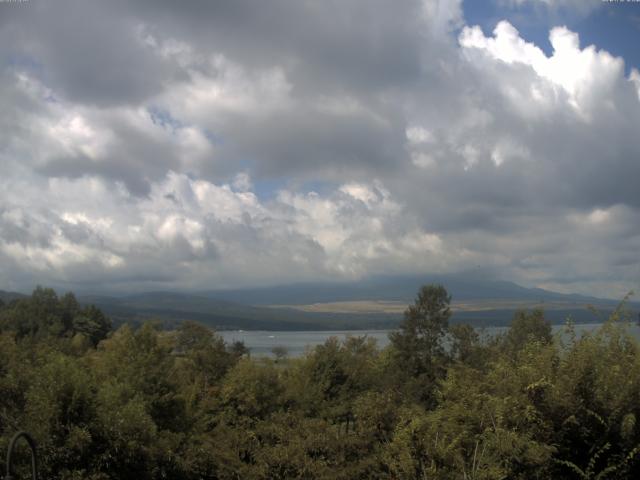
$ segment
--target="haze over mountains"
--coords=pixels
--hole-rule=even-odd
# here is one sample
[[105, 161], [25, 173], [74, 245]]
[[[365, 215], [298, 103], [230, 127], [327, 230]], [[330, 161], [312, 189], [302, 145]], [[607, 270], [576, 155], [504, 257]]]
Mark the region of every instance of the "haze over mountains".
[[[509, 281], [497, 281], [458, 275], [443, 276], [384, 276], [372, 277], [359, 282], [313, 283], [256, 288], [191, 292], [148, 292], [117, 296], [80, 294], [78, 299], [83, 303], [96, 305], [117, 322], [137, 322], [153, 319], [160, 320], [170, 327], [183, 320], [194, 320], [219, 329], [305, 330], [392, 328], [398, 324], [407, 305], [412, 303], [419, 286], [428, 283], [442, 283], [452, 295], [453, 322], [470, 322], [477, 326], [508, 325], [516, 309], [544, 308], [548, 319], [555, 323], [562, 323], [570, 316], [578, 323], [598, 322], [616, 307], [620, 300], [594, 298], [575, 294], [568, 295], [536, 288], [526, 288]], [[18, 293], [0, 292], [0, 299], [6, 302], [19, 297]], [[638, 303], [630, 302], [629, 306], [633, 316], [637, 315]], [[601, 311], [599, 316], [591, 307]]]
[[424, 284], [435, 283], [443, 284], [452, 296], [453, 301], [484, 300], [491, 299], [545, 301], [557, 300], [596, 303], [608, 303], [613, 301], [574, 294], [563, 294], [536, 288], [526, 288], [512, 282], [491, 280], [465, 275], [441, 275], [437, 276], [415, 275], [403, 276], [375, 276], [358, 282], [308, 283], [248, 289], [205, 291], [201, 294], [207, 297], [256, 305], [286, 304], [291, 305], [359, 300], [412, 302], [419, 287]]

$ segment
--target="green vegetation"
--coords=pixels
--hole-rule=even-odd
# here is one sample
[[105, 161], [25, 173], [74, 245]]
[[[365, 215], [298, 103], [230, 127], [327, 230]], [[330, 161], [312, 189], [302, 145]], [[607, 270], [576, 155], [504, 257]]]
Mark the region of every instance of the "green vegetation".
[[40, 447], [42, 478], [55, 479], [413, 479], [638, 479], [640, 466], [640, 344], [626, 332], [626, 324], [619, 310], [596, 332], [577, 338], [568, 323], [564, 341], [553, 337], [542, 311], [518, 312], [509, 331], [501, 337], [483, 338], [469, 325], [450, 325], [449, 295], [441, 285], [423, 286], [387, 349], [379, 350], [371, 339], [356, 336], [339, 343], [334, 337], [301, 358], [287, 358], [286, 349], [279, 349], [276, 359], [252, 359], [242, 344], [226, 345], [218, 335], [197, 323], [185, 322], [174, 332], [161, 332], [150, 322], [135, 330], [126, 324], [114, 331], [97, 307], [80, 307], [71, 293], [58, 297], [52, 290], [37, 288], [31, 297], [0, 303], [0, 449], [5, 449], [12, 434], [20, 428], [32, 432]]

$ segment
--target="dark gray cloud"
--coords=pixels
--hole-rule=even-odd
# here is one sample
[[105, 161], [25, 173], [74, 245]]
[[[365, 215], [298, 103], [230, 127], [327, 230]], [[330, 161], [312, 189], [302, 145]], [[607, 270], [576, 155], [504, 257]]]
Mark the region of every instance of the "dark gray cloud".
[[65, 0], [55, 3], [38, 0], [33, 0], [23, 6], [1, 5], [1, 13], [5, 20], [0, 37], [4, 46], [2, 50], [3, 56], [14, 62], [28, 64], [34, 72], [59, 95], [69, 101], [101, 106], [138, 103], [161, 91], [164, 83], [176, 80], [177, 72], [159, 57], [150, 55], [136, 37], [137, 19], [119, 15], [107, 3], [76, 0]]
[[247, 0], [187, 3], [143, 1], [132, 7], [129, 2], [118, 2], [127, 15], [133, 15], [148, 25], [151, 31], [163, 32], [170, 30], [177, 38], [190, 40], [197, 48], [220, 52], [241, 62], [264, 67], [279, 64], [285, 67], [303, 94], [308, 93], [311, 85], [314, 91], [352, 86], [362, 92], [367, 86], [376, 89], [383, 87], [393, 88], [419, 78], [421, 53], [423, 46], [423, 33], [429, 33], [421, 19], [423, 3], [418, 0], [397, 2], [356, 0], [322, 2], [294, 2], [278, 0], [270, 3]]

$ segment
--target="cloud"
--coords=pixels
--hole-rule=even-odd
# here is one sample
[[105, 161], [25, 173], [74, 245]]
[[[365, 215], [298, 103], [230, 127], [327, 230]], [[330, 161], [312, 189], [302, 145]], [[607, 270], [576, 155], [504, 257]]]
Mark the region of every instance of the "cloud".
[[[579, 36], [565, 27], [556, 27], [551, 30], [549, 37], [553, 50], [553, 55], [549, 58], [536, 46], [523, 40], [516, 29], [506, 21], [501, 21], [495, 28], [493, 38], [485, 38], [479, 27], [464, 27], [460, 37], [460, 44], [469, 51], [475, 49], [486, 52], [491, 58], [510, 64], [521, 64], [530, 66], [540, 78], [547, 80], [556, 89], [561, 88], [560, 95], [567, 94], [570, 105], [589, 120], [590, 110], [596, 110], [602, 106], [594, 103], [600, 101], [609, 102], [611, 97], [628, 86], [624, 82], [624, 59], [614, 57], [605, 51], [597, 51], [594, 45], [581, 50], [579, 46]], [[532, 91], [532, 97], [542, 100], [540, 92]]]
[[[248, 274], [257, 283], [270, 283], [276, 270], [279, 280], [339, 276], [356, 277], [369, 272], [441, 265], [442, 243], [439, 236], [422, 231], [391, 198], [390, 194], [379, 182], [374, 186], [349, 183], [324, 196], [311, 192], [304, 194], [281, 190], [275, 199], [263, 203], [251, 192], [226, 184], [218, 185], [170, 171], [165, 178], [154, 184], [147, 198], [132, 197], [124, 188], [112, 190], [113, 185], [96, 177], [68, 180], [52, 179], [34, 188], [20, 185], [21, 195], [7, 187], [6, 196], [15, 199], [2, 210], [0, 217], [0, 251], [22, 265], [22, 269], [49, 280], [95, 284], [110, 283], [112, 288], [137, 288], [158, 285], [198, 287], [206, 284], [212, 287], [226, 287], [244, 283]], [[90, 202], [78, 201], [89, 192]], [[47, 198], [46, 207], [38, 198]]]
[[8, 54], [16, 62], [26, 64], [35, 72], [47, 80], [47, 84], [66, 100], [100, 106], [119, 104], [136, 104], [162, 90], [163, 82], [172, 78], [176, 72], [169, 63], [156, 56], [146, 54], [144, 47], [135, 37], [136, 20], [114, 13], [111, 6], [95, 2], [65, 0], [55, 4], [36, 0], [25, 6], [3, 6], [2, 14], [6, 21], [0, 33], [3, 45], [12, 47]]
[[625, 76], [624, 60], [594, 46], [581, 45], [579, 35], [563, 26], [550, 29], [550, 55], [503, 20], [489, 36], [477, 26], [463, 25], [462, 1], [415, 0], [398, 3], [344, 0], [320, 4], [280, 0], [266, 4], [251, 2], [78, 2], [67, 0], [55, 4], [33, 1], [18, 8], [0, 3], [0, 164], [0, 288], [27, 289], [37, 283], [85, 289], [211, 288], [337, 278], [359, 278], [373, 274], [462, 271], [477, 268], [521, 283], [613, 296], [637, 285], [640, 268], [635, 252], [640, 233], [639, 156], [640, 76], [636, 70]]
[[[526, 155], [513, 155], [514, 161], [527, 172], [526, 185], [545, 193], [544, 199], [555, 204], [577, 207], [600, 205], [607, 207], [617, 204], [638, 206], [638, 196], [632, 183], [626, 180], [639, 174], [637, 159], [640, 149], [631, 126], [640, 119], [639, 98], [632, 78], [624, 78], [624, 61], [592, 46], [580, 48], [578, 35], [562, 27], [552, 29], [549, 36], [555, 51], [548, 57], [536, 47], [520, 38], [517, 31], [505, 21], [496, 26], [493, 37], [484, 37], [478, 27], [465, 27], [460, 36], [461, 47], [476, 73], [502, 85], [499, 100], [488, 105], [485, 115], [492, 119], [507, 119], [512, 126], [502, 125], [493, 131], [511, 134], [510, 144], [526, 147]], [[532, 204], [545, 200], [529, 199]], [[558, 181], [549, 181], [553, 174]], [[508, 166], [508, 159], [500, 165]]]

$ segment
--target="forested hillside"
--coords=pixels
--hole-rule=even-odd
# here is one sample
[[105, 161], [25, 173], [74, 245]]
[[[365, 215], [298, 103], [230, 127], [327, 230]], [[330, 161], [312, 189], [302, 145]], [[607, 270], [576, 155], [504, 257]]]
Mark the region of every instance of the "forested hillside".
[[618, 311], [596, 332], [576, 339], [569, 324], [564, 342], [554, 337], [542, 311], [518, 312], [508, 333], [496, 338], [483, 338], [469, 325], [451, 324], [450, 297], [442, 286], [431, 285], [421, 288], [388, 347], [380, 351], [370, 339], [355, 337], [342, 342], [332, 339], [298, 359], [253, 359], [242, 344], [226, 345], [216, 333], [194, 322], [184, 322], [175, 332], [162, 332], [149, 323], [137, 329], [125, 325], [113, 331], [107, 318], [96, 307], [80, 307], [72, 294], [59, 297], [51, 290], [38, 288], [31, 297], [0, 304], [0, 448], [3, 452], [13, 434], [21, 428], [33, 433], [39, 446], [43, 479], [421, 479], [617, 479], [638, 478], [640, 471], [640, 344], [626, 332], [624, 312]]

